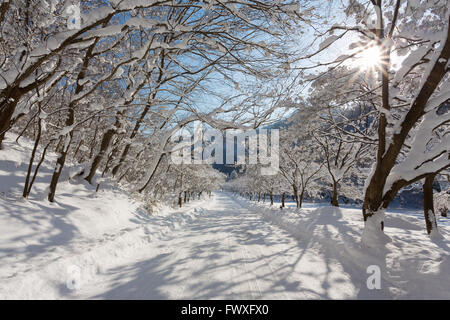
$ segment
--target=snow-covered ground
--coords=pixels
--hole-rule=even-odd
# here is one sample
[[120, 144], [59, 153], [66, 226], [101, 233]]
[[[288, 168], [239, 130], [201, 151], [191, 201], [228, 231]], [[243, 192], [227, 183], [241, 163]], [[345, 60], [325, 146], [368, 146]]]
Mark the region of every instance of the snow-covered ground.
[[[443, 239], [431, 240], [425, 231], [425, 221], [418, 211], [396, 210], [386, 212], [385, 232], [392, 240], [383, 248], [369, 248], [361, 245], [361, 236], [363, 225], [361, 209], [351, 208], [338, 208], [308, 203], [300, 210], [295, 209], [293, 205], [282, 210], [271, 208], [269, 204], [250, 202], [240, 198], [239, 203], [245, 206], [249, 206], [251, 211], [258, 213], [262, 216], [264, 220], [285, 230], [299, 241], [299, 246], [305, 248], [314, 248], [317, 257], [322, 259], [323, 280], [321, 284], [324, 288], [332, 288], [333, 284], [328, 279], [330, 266], [339, 265], [349, 287], [354, 286], [348, 297], [362, 299], [450, 299], [450, 240], [450, 228], [448, 219], [440, 218], [438, 223]], [[381, 271], [381, 289], [368, 290], [367, 279], [371, 274], [368, 270], [368, 266], [379, 266]], [[273, 205], [279, 209], [279, 202]]]
[[[450, 228], [447, 221], [439, 220], [440, 230], [446, 239], [432, 242], [426, 234], [423, 220], [417, 212], [387, 213], [385, 232], [393, 239], [383, 251], [362, 247], [360, 241], [363, 224], [360, 209], [340, 208], [310, 204], [299, 210], [292, 208], [280, 210], [276, 204], [271, 208], [268, 203], [256, 203], [221, 192], [190, 203], [180, 209], [162, 207], [152, 216], [142, 209], [142, 203], [131, 198], [118, 188], [106, 187], [95, 193], [95, 188], [77, 179], [67, 180], [68, 175], [58, 187], [56, 202], [52, 204], [45, 199], [45, 188], [51, 173], [52, 162], [46, 162], [35, 189], [28, 200], [21, 199], [20, 191], [28, 160], [24, 151], [29, 145], [19, 146], [8, 140], [5, 150], [0, 150], [0, 199], [0, 299], [83, 299], [328, 299], [415, 298], [450, 299], [450, 267], [449, 250]], [[369, 290], [367, 286], [367, 268], [371, 265], [379, 266], [382, 272], [381, 289]]]

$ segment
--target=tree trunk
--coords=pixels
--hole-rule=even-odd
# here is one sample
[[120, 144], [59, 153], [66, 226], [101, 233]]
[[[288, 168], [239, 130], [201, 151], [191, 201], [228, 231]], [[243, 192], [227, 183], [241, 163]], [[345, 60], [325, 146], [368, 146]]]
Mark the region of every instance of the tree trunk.
[[54, 202], [54, 198], [56, 193], [56, 189], [58, 181], [64, 166], [68, 150], [69, 150], [72, 137], [72, 131], [67, 138], [68, 140], [61, 153], [57, 160], [50, 184], [50, 190], [48, 195], [48, 199], [50, 202]]
[[27, 193], [29, 195], [32, 189], [32, 187], [39, 171], [40, 167], [45, 159], [45, 156], [47, 151], [53, 140], [51, 140], [45, 147], [42, 153], [41, 158], [36, 166], [33, 176], [30, 183], [29, 184]]
[[113, 177], [115, 177], [123, 163], [124, 163], [127, 155], [131, 146], [131, 144], [126, 144], [126, 145], [123, 151], [119, 161], [115, 167], [113, 168], [112, 173]]
[[16, 106], [18, 102], [19, 96], [17, 95], [10, 94], [6, 94], [4, 98], [2, 98], [6, 101], [4, 103], [0, 105], [0, 149], [2, 149], [2, 145], [6, 132], [10, 129], [10, 125]]
[[272, 206], [273, 204], [273, 192], [271, 189], [270, 194], [270, 202]]
[[424, 214], [427, 232], [429, 235], [433, 233], [438, 233], [437, 224], [434, 207], [433, 198], [433, 185], [435, 174], [431, 174], [426, 177], [423, 185], [424, 203]]
[[89, 155], [89, 159], [92, 159], [93, 157], [96, 144], [96, 140], [98, 132], [99, 125], [98, 124], [99, 120], [97, 120], [97, 125], [95, 127], [94, 134], [90, 144], [90, 150], [91, 148]]
[[183, 174], [181, 174], [180, 177], [180, 190], [178, 199], [178, 203], [180, 208], [182, 207], [182, 202], [183, 198], [182, 200], [183, 192], [182, 190], [183, 186]]
[[294, 184], [292, 185], [293, 189], [293, 193], [294, 193], [293, 197], [296, 203], [296, 207], [299, 208], [300, 206], [299, 202], [298, 189], [296, 185]]
[[285, 206], [285, 194], [283, 191], [282, 195], [281, 204], [281, 208], [284, 208]]
[[61, 135], [58, 140], [58, 142], [55, 147], [54, 151], [55, 153], [59, 153], [61, 150], [61, 146], [63, 139], [63, 138]]
[[[31, 190], [31, 187], [29, 186], [32, 168], [37, 149], [41, 136], [42, 128], [41, 121], [41, 120], [39, 117], [38, 121], [38, 127], [37, 134], [30, 159], [24, 186], [23, 193], [23, 197], [27, 198], [28, 197]], [[39, 113], [40, 113], [41, 108], [39, 102]]]
[[303, 187], [300, 193], [298, 198], [299, 202], [299, 206], [297, 207], [301, 208], [302, 206], [303, 199], [305, 191], [305, 190]]
[[7, 1], [3, 1], [0, 5], [0, 21], [3, 21], [4, 18], [9, 9], [10, 4], [10, 0], [5, 0]]
[[117, 130], [120, 126], [120, 113], [116, 113], [116, 120], [114, 126], [106, 131], [102, 138], [101, 145], [100, 149], [98, 153], [95, 157], [92, 163], [89, 173], [86, 177], [85, 180], [92, 184], [92, 179], [94, 176], [102, 160], [112, 141]]
[[120, 183], [122, 179], [126, 176], [131, 169], [132, 168], [128, 168], [120, 177], [117, 182]]
[[180, 192], [179, 195], [178, 200], [178, 204], [181, 209], [182, 205], [182, 192]]
[[[157, 161], [153, 161], [152, 168], [151, 167], [152, 172], [150, 176], [146, 182], [143, 187], [138, 190], [139, 193], [142, 193], [145, 189], [150, 183], [163, 158], [165, 154], [166, 153], [161, 153]], [[114, 177], [114, 172], [113, 175]]]
[[[73, 137], [73, 129], [64, 137], [60, 140], [64, 140], [60, 154], [57, 159], [56, 165], [53, 173], [50, 185], [50, 190], [48, 196], [48, 201], [53, 202], [55, 197], [57, 184], [61, 173], [64, 167], [67, 154], [71, 144]], [[66, 127], [72, 126], [75, 121], [75, 112], [74, 110], [75, 106], [72, 102], [69, 105], [69, 114], [65, 122]], [[78, 92], [81, 88], [79, 90], [75, 90], [77, 94]]]
[[337, 182], [335, 181], [333, 181], [333, 192], [332, 196], [331, 201], [332, 206], [338, 207], [339, 206], [338, 199]]
[[[80, 140], [75, 150], [73, 155], [73, 159], [75, 160], [80, 149], [80, 148], [84, 141], [83, 140], [81, 137], [81, 134], [80, 136]], [[80, 163], [81, 163], [81, 161], [77, 162]]]

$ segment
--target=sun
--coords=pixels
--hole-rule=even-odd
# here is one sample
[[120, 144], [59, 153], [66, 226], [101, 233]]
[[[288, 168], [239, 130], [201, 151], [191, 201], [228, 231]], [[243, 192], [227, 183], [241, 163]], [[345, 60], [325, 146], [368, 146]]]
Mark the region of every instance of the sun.
[[381, 64], [381, 51], [379, 46], [375, 45], [371, 46], [370, 46], [363, 50], [355, 56], [356, 60], [356, 62], [361, 70], [373, 70], [380, 66]]

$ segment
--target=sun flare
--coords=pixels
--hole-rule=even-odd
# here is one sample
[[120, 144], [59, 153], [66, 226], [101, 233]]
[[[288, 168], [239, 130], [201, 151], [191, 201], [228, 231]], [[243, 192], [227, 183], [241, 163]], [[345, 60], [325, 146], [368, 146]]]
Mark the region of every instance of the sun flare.
[[379, 47], [375, 45], [367, 48], [361, 52], [356, 56], [356, 61], [359, 67], [364, 70], [375, 69], [381, 64], [381, 51]]

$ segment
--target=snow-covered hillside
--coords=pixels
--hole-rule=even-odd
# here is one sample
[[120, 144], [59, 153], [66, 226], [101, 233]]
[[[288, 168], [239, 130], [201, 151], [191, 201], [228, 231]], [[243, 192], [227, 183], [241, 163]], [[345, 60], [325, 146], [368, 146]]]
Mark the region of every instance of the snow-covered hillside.
[[74, 166], [67, 166], [58, 188], [59, 192], [56, 203], [47, 202], [46, 193], [51, 174], [52, 156], [43, 165], [29, 199], [23, 199], [21, 192], [24, 182], [31, 144], [22, 138], [19, 145], [13, 142], [16, 136], [9, 134], [5, 150], [0, 150], [0, 283], [0, 299], [29, 298], [73, 298], [70, 288], [76, 288], [80, 285], [76, 271], [81, 270], [81, 283], [87, 283], [122, 257], [140, 253], [150, 242], [169, 233], [191, 219], [194, 213], [188, 205], [182, 213], [163, 206], [156, 208], [158, 215], [152, 216], [144, 209], [144, 204], [126, 195], [124, 191], [107, 185], [102, 187], [98, 192], [82, 178], [68, 179]]
[[[118, 188], [101, 188], [97, 194], [94, 188], [82, 180], [72, 179], [60, 183], [57, 201], [51, 204], [41, 194], [51, 171], [50, 163], [44, 163], [43, 173], [28, 201], [22, 198], [20, 192], [26, 167], [28, 145], [18, 146], [9, 137], [6, 150], [0, 151], [0, 176], [2, 196], [0, 202], [0, 299], [79, 299], [83, 298], [100, 299], [341, 299], [405, 298], [410, 299], [449, 299], [450, 267], [449, 250], [450, 225], [443, 217], [438, 223], [444, 239], [432, 241], [427, 235], [422, 217], [414, 212], [387, 212], [385, 232], [392, 240], [383, 251], [361, 247], [360, 240], [363, 226], [360, 209], [319, 206], [307, 202], [301, 210], [293, 208], [278, 209], [280, 204], [256, 203], [222, 192], [191, 202], [179, 210], [160, 206], [151, 216], [143, 208], [143, 204], [131, 198]], [[370, 290], [367, 285], [368, 266], [379, 266], [381, 270], [381, 289]]]

